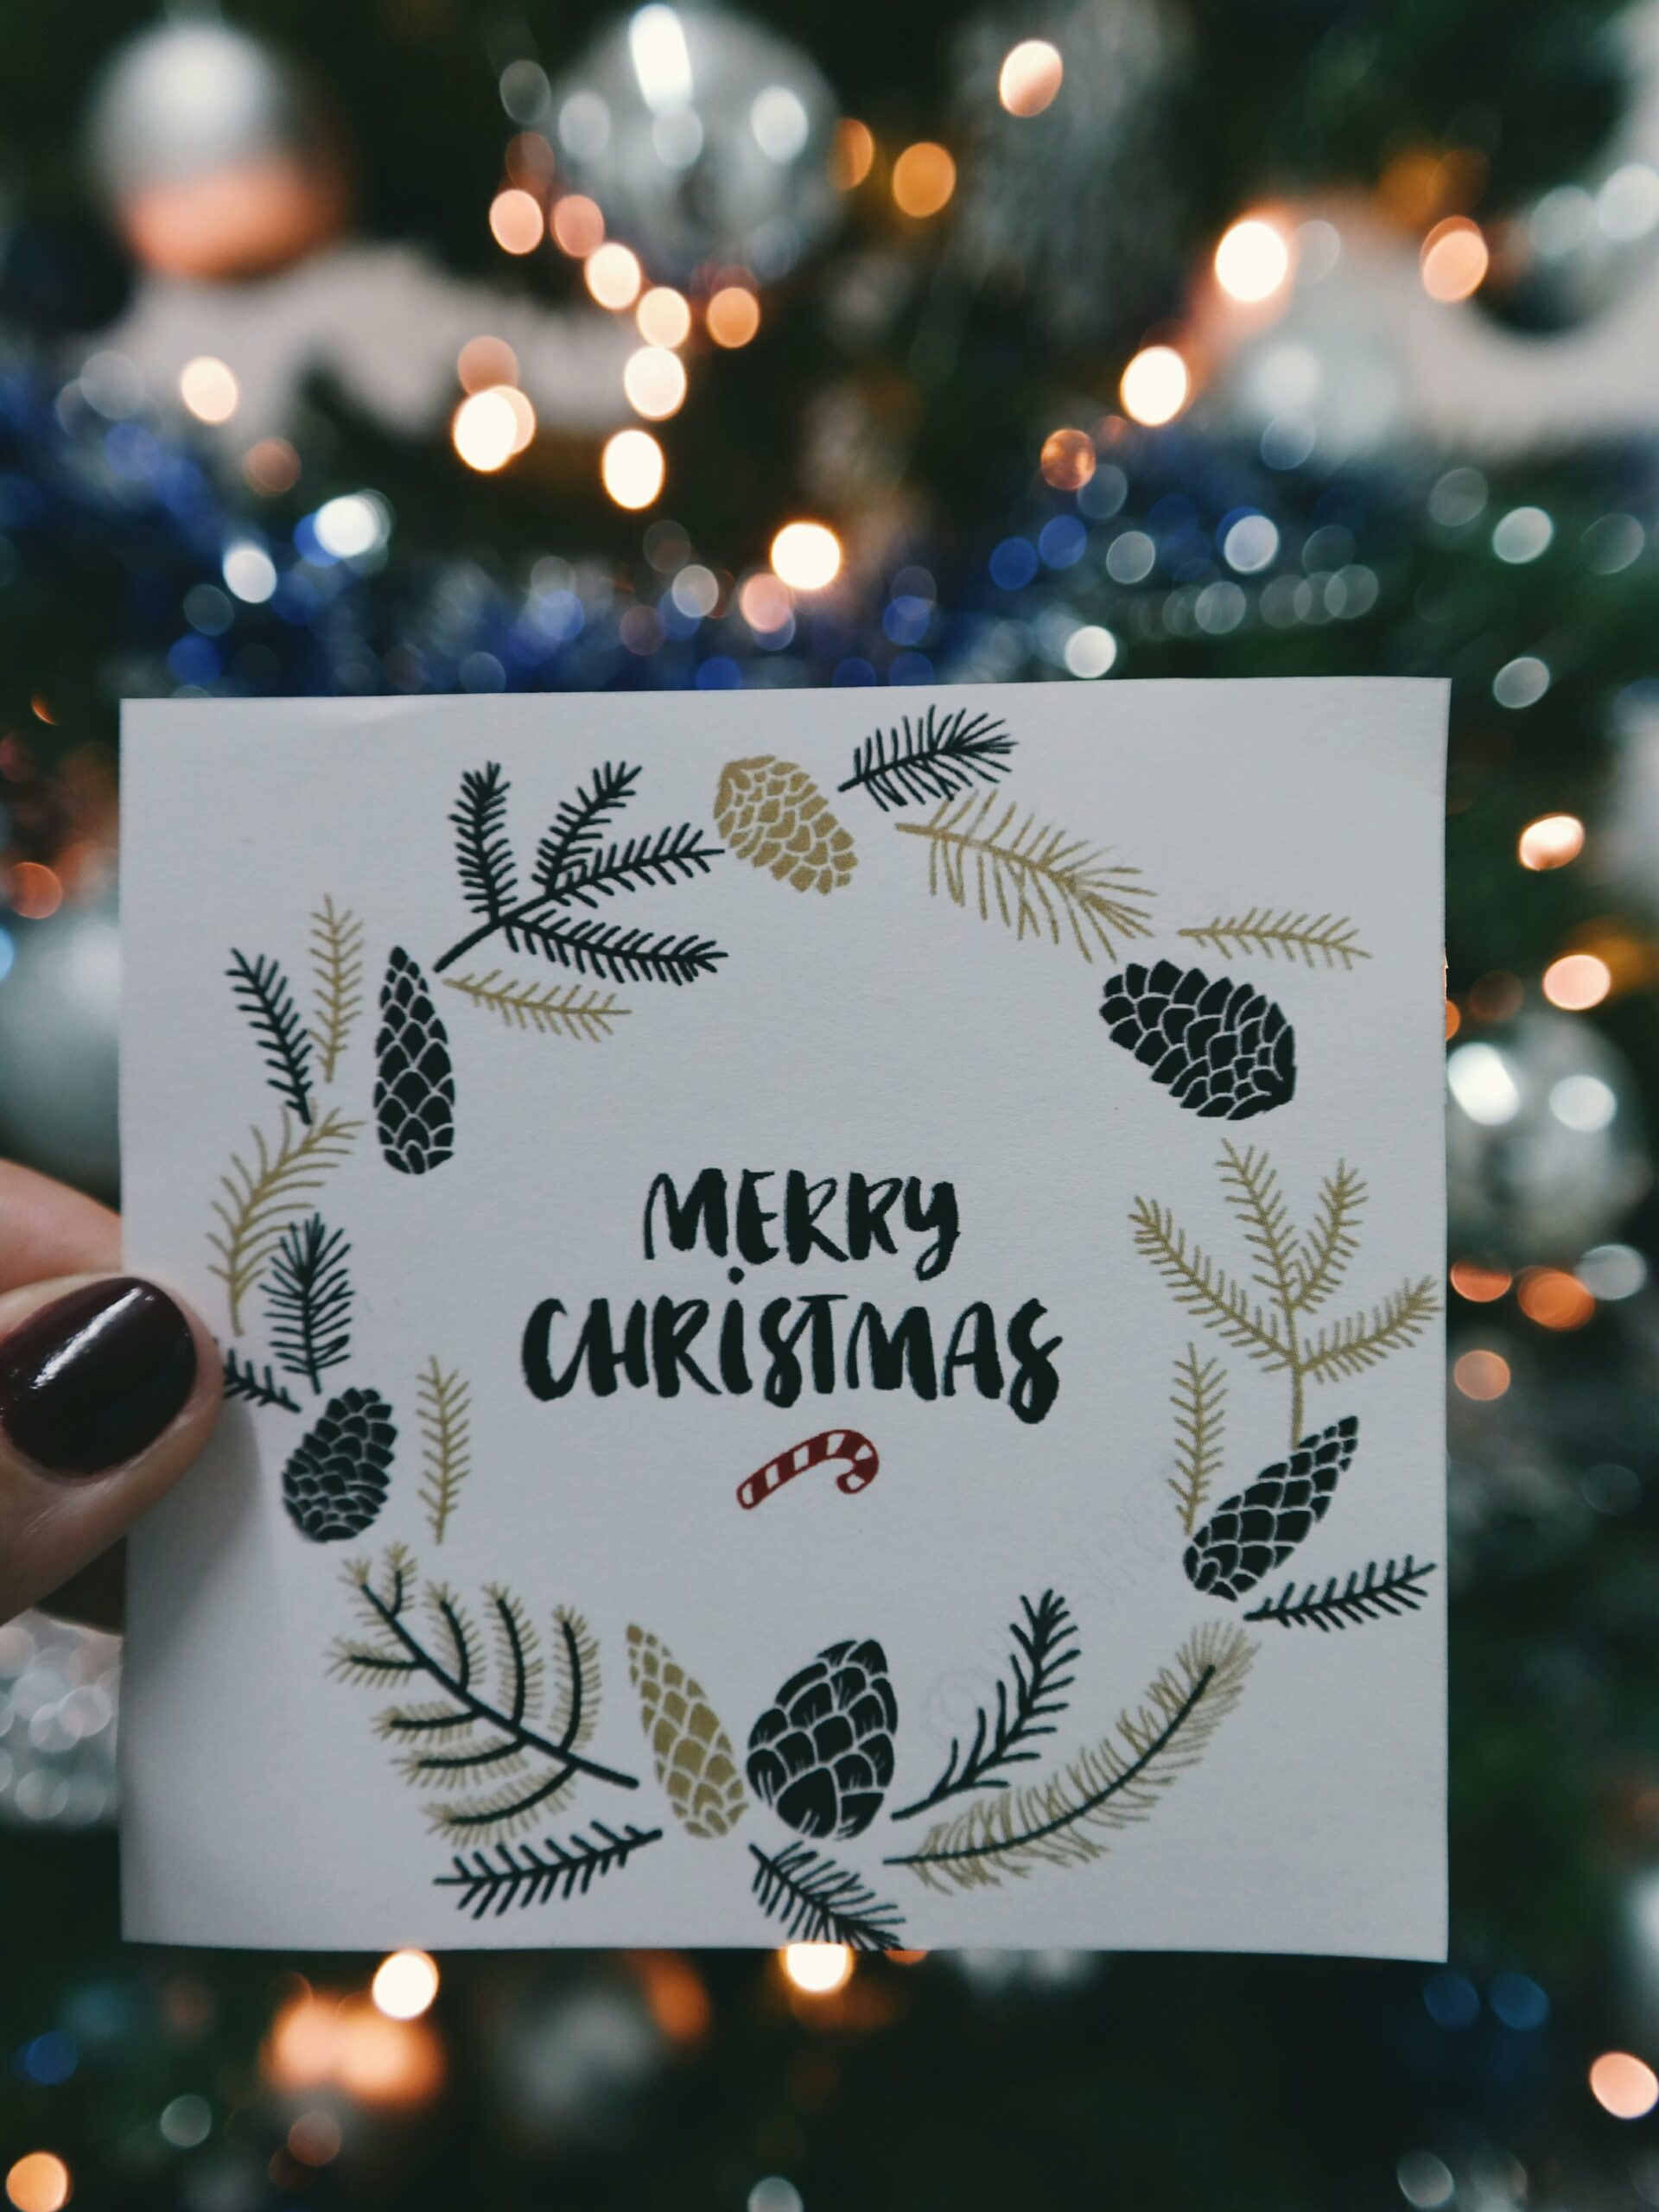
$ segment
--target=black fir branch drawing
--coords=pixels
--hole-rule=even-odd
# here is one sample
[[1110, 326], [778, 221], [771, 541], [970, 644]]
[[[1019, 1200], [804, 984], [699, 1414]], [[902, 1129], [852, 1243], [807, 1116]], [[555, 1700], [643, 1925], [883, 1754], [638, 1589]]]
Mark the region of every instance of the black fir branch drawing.
[[234, 948], [227, 971], [236, 1001], [249, 1021], [267, 1067], [266, 1081], [304, 1126], [313, 1121], [311, 1039], [299, 1015], [287, 977], [276, 960], [263, 956], [251, 960]]
[[1008, 1663], [1014, 1684], [997, 1681], [994, 1718], [983, 1706], [976, 1713], [973, 1736], [964, 1753], [953, 1738], [944, 1769], [925, 1796], [892, 1813], [896, 1821], [929, 1810], [951, 1796], [981, 1788], [1000, 1789], [1009, 1786], [1001, 1769], [1037, 1760], [1042, 1755], [1031, 1746], [1033, 1739], [1055, 1733], [1055, 1718], [1066, 1709], [1079, 1647], [1067, 1602], [1050, 1589], [1033, 1605], [1028, 1598], [1020, 1598], [1023, 1619], [1008, 1624], [1017, 1648]]
[[531, 891], [522, 893], [505, 826], [508, 785], [497, 763], [465, 773], [453, 821], [463, 896], [480, 920], [432, 964], [440, 975], [464, 954], [499, 932], [511, 950], [527, 952], [575, 972], [613, 981], [689, 982], [711, 972], [725, 954], [711, 941], [690, 933], [676, 936], [601, 920], [594, 910], [615, 895], [681, 885], [707, 873], [723, 849], [709, 843], [692, 823], [666, 827], [654, 835], [606, 842], [604, 833], [633, 794], [641, 771], [620, 762], [594, 769], [589, 784], [562, 804], [539, 843]]
[[1037, 1864], [1070, 1865], [1096, 1859], [1107, 1848], [1103, 1837], [1151, 1814], [1176, 1777], [1200, 1757], [1215, 1729], [1242, 1695], [1254, 1648], [1239, 1627], [1216, 1624], [1197, 1630], [1150, 1685], [1140, 1707], [1121, 1713], [1116, 1730], [1046, 1781], [978, 1798], [963, 1813], [928, 1830], [917, 1851], [888, 1858], [887, 1864], [909, 1866], [928, 1887], [967, 1889], [998, 1882], [1005, 1874], [1023, 1875]]
[[1415, 1611], [1426, 1599], [1424, 1580], [1436, 1570], [1433, 1562], [1416, 1563], [1408, 1554], [1399, 1566], [1392, 1558], [1379, 1570], [1375, 1561], [1368, 1562], [1363, 1572], [1351, 1570], [1339, 1588], [1338, 1577], [1331, 1577], [1322, 1587], [1310, 1581], [1298, 1598], [1294, 1583], [1287, 1583], [1277, 1600], [1265, 1601], [1243, 1617], [1249, 1621], [1272, 1622], [1286, 1628], [1311, 1625], [1325, 1633], [1370, 1620], [1380, 1614], [1393, 1615]]
[[[377, 1733], [399, 1747], [398, 1770], [412, 1786], [432, 1792], [426, 1808], [433, 1827], [455, 1838], [505, 1841], [534, 1818], [544, 1818], [563, 1807], [581, 1776], [626, 1789], [638, 1789], [638, 1778], [601, 1763], [587, 1750], [597, 1719], [597, 1650], [581, 1618], [562, 1608], [554, 1614], [551, 1652], [554, 1692], [541, 1719], [549, 1662], [522, 1601], [500, 1585], [486, 1586], [483, 1604], [495, 1646], [495, 1690], [486, 1696], [485, 1649], [471, 1618], [447, 1586], [429, 1582], [423, 1594], [424, 1632], [411, 1619], [416, 1567], [406, 1550], [395, 1545], [385, 1555], [378, 1585], [367, 1561], [351, 1562], [346, 1577], [370, 1637], [341, 1638], [334, 1648], [331, 1670], [341, 1680], [399, 1694], [377, 1717]], [[428, 1688], [436, 1697], [409, 1696]]]
[[542, 1846], [498, 1844], [493, 1854], [479, 1850], [454, 1855], [452, 1872], [435, 1878], [435, 1886], [456, 1890], [456, 1906], [478, 1921], [492, 1912], [499, 1917], [515, 1905], [522, 1908], [587, 1893], [594, 1879], [626, 1866], [639, 1851], [663, 1837], [662, 1828], [644, 1829], [629, 1823], [620, 1832], [596, 1820], [588, 1833], [575, 1832], [564, 1844], [550, 1836]]
[[275, 1378], [270, 1363], [258, 1370], [251, 1360], [241, 1359], [232, 1346], [225, 1352], [223, 1364], [223, 1395], [227, 1399], [243, 1400], [258, 1405], [298, 1413], [301, 1409], [298, 1402]]
[[208, 1270], [226, 1284], [232, 1335], [240, 1333], [242, 1308], [279, 1245], [285, 1227], [306, 1210], [326, 1175], [345, 1158], [360, 1123], [330, 1108], [315, 1124], [297, 1128], [285, 1110], [274, 1144], [256, 1126], [251, 1132], [253, 1149], [251, 1160], [232, 1154], [229, 1171], [219, 1178], [219, 1193], [211, 1206], [218, 1225], [207, 1233], [214, 1256]]
[[1356, 961], [1369, 960], [1372, 956], [1357, 941], [1357, 925], [1345, 916], [1253, 906], [1242, 915], [1216, 918], [1204, 926], [1180, 929], [1176, 934], [1227, 958], [1253, 954], [1267, 958], [1283, 957], [1294, 964], [1300, 959], [1309, 969], [1320, 965], [1351, 971]]
[[330, 895], [311, 916], [310, 954], [313, 979], [313, 1018], [309, 1033], [316, 1049], [321, 1081], [332, 1084], [362, 1006], [364, 925], [351, 911], [336, 908]]
[[767, 1916], [780, 1921], [789, 1941], [838, 1942], [859, 1951], [881, 1951], [902, 1947], [903, 1926], [898, 1907], [880, 1901], [860, 1878], [798, 1842], [771, 1856], [753, 1843], [747, 1847], [757, 1866], [752, 1891]]
[[1014, 742], [1000, 719], [962, 707], [943, 716], [935, 704], [914, 721], [906, 715], [898, 728], [876, 731], [857, 747], [853, 772], [837, 788], [842, 791], [863, 789], [883, 811], [924, 800], [946, 800], [976, 783], [990, 784], [1008, 772]]
[[315, 1213], [285, 1229], [270, 1262], [266, 1292], [271, 1343], [278, 1363], [287, 1372], [308, 1382], [315, 1394], [321, 1394], [324, 1372], [344, 1363], [348, 1355], [353, 1289], [345, 1263], [351, 1249], [340, 1230], [327, 1230], [320, 1215]]

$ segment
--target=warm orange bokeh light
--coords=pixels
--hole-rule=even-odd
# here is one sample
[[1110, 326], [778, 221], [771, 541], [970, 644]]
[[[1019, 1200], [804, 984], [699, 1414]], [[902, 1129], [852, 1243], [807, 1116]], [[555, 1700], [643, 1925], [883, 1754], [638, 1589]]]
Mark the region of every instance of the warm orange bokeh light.
[[72, 2177], [67, 2163], [52, 2152], [39, 2151], [25, 2154], [13, 2164], [7, 2173], [5, 2187], [10, 2202], [19, 2212], [59, 2212], [69, 2202], [72, 2192]]
[[395, 2019], [410, 2020], [423, 2015], [435, 2000], [439, 1986], [439, 1971], [430, 1955], [417, 1949], [403, 1949], [388, 1955], [375, 1974], [371, 1988], [372, 2002], [384, 2015]]
[[617, 505], [627, 510], [640, 510], [651, 505], [661, 493], [665, 474], [665, 464], [662, 448], [648, 433], [635, 429], [618, 432], [607, 442], [601, 455], [601, 480], [607, 493]]
[[824, 524], [810, 521], [798, 521], [786, 525], [775, 535], [769, 550], [772, 569], [780, 581], [793, 590], [810, 592], [825, 588], [841, 570], [842, 550], [837, 536]]
[[853, 190], [868, 177], [874, 161], [875, 140], [868, 127], [857, 118], [843, 118], [837, 123], [830, 156], [831, 179], [837, 188], [845, 191]]
[[781, 630], [792, 616], [793, 601], [789, 589], [775, 575], [762, 570], [746, 578], [738, 594], [740, 610], [752, 630], [764, 637]]
[[794, 1987], [804, 1994], [814, 1996], [830, 1995], [842, 1988], [852, 1975], [855, 1962], [852, 1950], [843, 1943], [804, 1942], [789, 1944], [781, 1954], [783, 1971]]
[[1541, 982], [1545, 997], [1554, 1005], [1568, 1012], [1587, 1010], [1603, 1002], [1611, 986], [1611, 972], [1606, 962], [1592, 953], [1568, 954], [1556, 960], [1546, 969]]
[[554, 241], [563, 251], [574, 257], [586, 258], [602, 244], [605, 234], [604, 217], [596, 202], [584, 194], [566, 194], [555, 204], [549, 219], [549, 231]]
[[245, 480], [254, 492], [264, 496], [276, 496], [292, 488], [301, 474], [301, 461], [296, 450], [285, 438], [271, 437], [260, 439], [249, 448], [241, 463]]
[[1589, 2085], [1593, 2097], [1611, 2116], [1630, 2121], [1645, 2116], [1659, 2101], [1659, 2074], [1639, 2058], [1626, 2052], [1612, 2051], [1598, 2056], [1589, 2069]]
[[318, 2169], [330, 2163], [340, 2152], [342, 2139], [340, 2126], [332, 2115], [323, 2111], [308, 2111], [298, 2115], [290, 2126], [287, 2138], [287, 2147], [290, 2156], [303, 2166]]
[[457, 377], [464, 391], [472, 394], [498, 385], [516, 384], [518, 373], [518, 361], [512, 347], [503, 340], [482, 333], [463, 344], [457, 357]]
[[11, 870], [8, 895], [12, 909], [23, 919], [43, 920], [55, 913], [62, 902], [63, 888], [59, 874], [53, 868], [41, 863], [22, 861]]
[[636, 326], [647, 344], [670, 349], [677, 348], [689, 336], [691, 326], [690, 307], [683, 294], [671, 287], [654, 287], [645, 293], [636, 310]]
[[226, 364], [216, 357], [203, 355], [189, 359], [180, 372], [179, 390], [186, 409], [204, 423], [215, 426], [228, 421], [237, 410], [240, 397], [238, 379]]
[[583, 275], [589, 293], [598, 304], [613, 311], [620, 311], [632, 306], [639, 296], [643, 279], [639, 260], [627, 246], [613, 241], [599, 245], [587, 259]]
[[391, 2107], [419, 2103], [434, 2093], [442, 2079], [442, 2049], [431, 2028], [423, 2020], [388, 2018], [366, 1997], [333, 1999], [305, 1991], [290, 1999], [277, 2013], [262, 2055], [262, 2071], [273, 2088], [288, 2092], [335, 2087], [366, 2103]]
[[543, 238], [543, 217], [540, 201], [531, 193], [518, 188], [510, 188], [497, 194], [489, 208], [489, 224], [493, 237], [504, 251], [518, 257], [534, 251]]
[[1058, 94], [1064, 78], [1064, 60], [1059, 50], [1050, 41], [1035, 38], [1021, 41], [1008, 50], [999, 71], [998, 98], [1003, 108], [1011, 115], [1024, 120], [1042, 113]]
[[1565, 1332], [1580, 1328], [1593, 1317], [1596, 1300], [1575, 1275], [1557, 1268], [1537, 1268], [1526, 1270], [1519, 1280], [1516, 1301], [1530, 1320], [1549, 1330]]
[[1120, 396], [1126, 412], [1135, 422], [1154, 428], [1172, 421], [1183, 409], [1190, 394], [1190, 378], [1185, 362], [1175, 349], [1166, 345], [1155, 345], [1142, 349], [1128, 363], [1121, 379]]
[[892, 181], [893, 198], [901, 213], [918, 220], [937, 214], [948, 204], [955, 190], [957, 178], [956, 163], [946, 149], [935, 142], [921, 141], [906, 147], [894, 163]]
[[1583, 849], [1586, 833], [1583, 823], [1572, 814], [1557, 814], [1538, 818], [1524, 828], [1517, 842], [1517, 855], [1522, 866], [1532, 871], [1543, 871], [1566, 866], [1578, 857]]
[[1479, 288], [1488, 271], [1491, 254], [1478, 226], [1465, 216], [1452, 216], [1435, 226], [1426, 237], [1421, 252], [1421, 279], [1430, 297], [1443, 303], [1454, 303], [1468, 298]]
[[1456, 1036], [1462, 1025], [1461, 1011], [1454, 1002], [1448, 999], [1445, 1002], [1445, 1037], [1448, 1041]]
[[1262, 216], [1244, 218], [1230, 226], [1217, 245], [1213, 264], [1217, 282], [1229, 296], [1241, 303], [1254, 304], [1268, 299], [1284, 285], [1290, 270], [1290, 248], [1279, 226]]
[[1073, 428], [1060, 428], [1050, 433], [1041, 446], [1039, 466], [1045, 480], [1058, 490], [1077, 491], [1091, 480], [1096, 469], [1096, 455], [1092, 438], [1084, 431]]
[[467, 466], [480, 473], [493, 473], [501, 468], [520, 449], [521, 413], [508, 396], [509, 387], [497, 386], [470, 396], [457, 408], [452, 419], [451, 436], [456, 453]]
[[632, 354], [624, 365], [623, 378], [625, 394], [635, 410], [647, 420], [664, 420], [676, 413], [684, 402], [687, 391], [686, 372], [677, 355], [664, 347], [646, 345]]
[[726, 285], [716, 290], [708, 302], [704, 315], [709, 335], [715, 344], [728, 350], [741, 347], [752, 340], [760, 327], [760, 315], [759, 302], [753, 292], [744, 285]]
[[1463, 1395], [1479, 1402], [1500, 1398], [1510, 1386], [1511, 1374], [1508, 1362], [1497, 1353], [1484, 1349], [1467, 1351], [1456, 1361], [1452, 1371], [1454, 1384]]
[[1502, 1298], [1510, 1287], [1512, 1277], [1509, 1270], [1500, 1266], [1469, 1260], [1460, 1260], [1451, 1266], [1450, 1279], [1452, 1287], [1462, 1298], [1474, 1303], [1489, 1303]]

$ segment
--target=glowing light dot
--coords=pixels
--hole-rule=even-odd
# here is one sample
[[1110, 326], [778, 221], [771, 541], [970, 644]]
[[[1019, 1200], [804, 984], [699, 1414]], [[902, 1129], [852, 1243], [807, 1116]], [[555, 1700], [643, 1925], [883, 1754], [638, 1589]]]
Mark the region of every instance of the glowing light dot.
[[745, 620], [759, 637], [773, 636], [792, 620], [793, 601], [789, 589], [776, 575], [761, 570], [746, 579], [739, 593], [739, 607]]
[[63, 885], [57, 873], [47, 864], [23, 861], [11, 869], [8, 897], [14, 912], [22, 918], [40, 920], [50, 918], [62, 904]]
[[251, 489], [262, 495], [275, 496], [291, 488], [301, 474], [300, 455], [286, 440], [274, 437], [258, 440], [246, 451], [242, 464], [243, 474]]
[[830, 162], [832, 181], [837, 189], [849, 192], [861, 184], [868, 176], [874, 162], [875, 141], [868, 125], [855, 118], [843, 118], [836, 124]]
[[1450, 1271], [1451, 1285], [1461, 1298], [1474, 1303], [1491, 1303], [1501, 1299], [1510, 1288], [1512, 1278], [1509, 1270], [1500, 1266], [1475, 1261], [1463, 1260], [1454, 1263]]
[[556, 203], [548, 219], [550, 236], [561, 250], [573, 257], [586, 258], [601, 245], [605, 236], [604, 217], [596, 202], [584, 194], [567, 194]]
[[843, 1987], [852, 1974], [854, 1965], [852, 1950], [846, 1945], [824, 1942], [804, 1942], [787, 1945], [781, 1955], [784, 1973], [797, 1989], [809, 1995], [828, 1995]]
[[1290, 270], [1290, 249], [1284, 236], [1275, 225], [1262, 217], [1243, 218], [1228, 229], [1217, 245], [1213, 265], [1219, 285], [1232, 298], [1243, 303], [1260, 302], [1270, 297], [1284, 285]]
[[1618, 2120], [1632, 2120], [1644, 2117], [1659, 2101], [1659, 2075], [1646, 2063], [1630, 2053], [1613, 2051], [1598, 2056], [1588, 2071], [1591, 2093], [1605, 2110]]
[[474, 393], [498, 385], [516, 383], [518, 373], [518, 361], [512, 347], [503, 340], [482, 333], [468, 340], [461, 349], [457, 358], [457, 376], [464, 391]]
[[776, 534], [769, 551], [774, 574], [791, 589], [809, 592], [823, 589], [833, 581], [842, 566], [842, 547], [834, 531], [820, 523], [801, 520], [787, 524]]
[[1516, 848], [1522, 866], [1532, 871], [1545, 871], [1567, 865], [1578, 857], [1585, 843], [1584, 823], [1572, 814], [1560, 814], [1537, 818], [1522, 831]]
[[190, 413], [204, 423], [213, 426], [228, 421], [234, 414], [239, 402], [239, 388], [234, 374], [224, 361], [213, 356], [197, 356], [187, 363], [180, 373], [179, 386], [181, 400]]
[[275, 565], [265, 549], [251, 540], [240, 540], [227, 546], [221, 563], [221, 573], [227, 589], [247, 604], [261, 604], [270, 600], [276, 588], [278, 578]]
[[708, 301], [705, 317], [709, 336], [716, 345], [728, 349], [737, 349], [751, 341], [759, 329], [760, 319], [759, 302], [753, 291], [742, 285], [728, 285], [717, 289]]
[[325, 503], [317, 512], [313, 523], [317, 540], [325, 551], [341, 560], [359, 558], [383, 544], [386, 534], [385, 512], [379, 502], [366, 493], [340, 495]]
[[426, 2012], [435, 1999], [439, 1986], [439, 1973], [434, 1960], [423, 1951], [404, 1948], [385, 1957], [373, 1978], [370, 1991], [376, 2008], [388, 2018], [402, 2020], [414, 2019]]
[[1029, 118], [1042, 113], [1052, 102], [1061, 88], [1065, 65], [1059, 50], [1048, 41], [1032, 39], [1019, 41], [1005, 54], [999, 74], [998, 98], [1004, 109], [1017, 118]]
[[1511, 1376], [1509, 1363], [1500, 1355], [1489, 1350], [1476, 1350], [1464, 1353], [1454, 1364], [1452, 1376], [1456, 1388], [1465, 1396], [1476, 1402], [1491, 1402], [1500, 1397], [1510, 1389]]
[[43, 2151], [27, 2153], [12, 2164], [6, 2176], [7, 2196], [17, 2212], [58, 2212], [68, 2203], [73, 2189], [69, 2167], [57, 2155]]
[[636, 313], [636, 323], [642, 338], [650, 345], [672, 349], [683, 344], [690, 334], [692, 318], [689, 303], [681, 293], [671, 287], [655, 287], [647, 290], [640, 300]]
[[454, 413], [450, 434], [457, 454], [467, 466], [480, 473], [493, 473], [503, 467], [518, 448], [520, 416], [506, 396], [507, 387], [494, 387], [467, 397]]
[[339, 2154], [342, 2139], [339, 2123], [328, 2113], [322, 2111], [307, 2111], [298, 2115], [291, 2125], [286, 2139], [289, 2152], [301, 2165], [316, 2169], [329, 2164]]
[[1042, 476], [1052, 487], [1064, 491], [1077, 491], [1092, 480], [1098, 464], [1092, 438], [1084, 431], [1073, 428], [1057, 429], [1046, 438], [1040, 452], [1039, 465]]
[[1110, 630], [1097, 625], [1083, 625], [1072, 632], [1064, 647], [1064, 659], [1068, 673], [1077, 678], [1094, 679], [1106, 675], [1116, 663], [1118, 652], [1117, 640]]
[[1540, 1268], [1526, 1270], [1517, 1287], [1517, 1302], [1527, 1317], [1539, 1325], [1553, 1331], [1573, 1331], [1584, 1325], [1595, 1313], [1595, 1299], [1575, 1275], [1557, 1268]]
[[1611, 986], [1611, 972], [1606, 962], [1592, 953], [1567, 954], [1551, 963], [1543, 975], [1542, 988], [1546, 998], [1554, 1006], [1567, 1011], [1585, 1011], [1599, 1004], [1607, 995]]
[[955, 190], [957, 174], [955, 162], [945, 148], [935, 142], [921, 141], [906, 147], [895, 162], [892, 181], [893, 197], [901, 213], [922, 220], [938, 213], [947, 205]]
[[629, 510], [640, 510], [651, 505], [659, 494], [664, 480], [665, 466], [662, 448], [648, 433], [635, 429], [617, 432], [606, 444], [601, 457], [601, 479], [607, 493], [618, 505]]
[[599, 245], [587, 258], [583, 274], [590, 295], [601, 306], [618, 312], [632, 306], [639, 295], [643, 275], [638, 257], [626, 246], [615, 241]]
[[1164, 344], [1142, 348], [1128, 363], [1121, 379], [1120, 396], [1126, 412], [1141, 424], [1154, 427], [1171, 422], [1184, 408], [1190, 392], [1190, 378], [1185, 362], [1175, 349]]
[[1490, 264], [1490, 252], [1479, 226], [1466, 217], [1454, 216], [1438, 223], [1428, 233], [1421, 250], [1420, 264], [1422, 284], [1431, 298], [1443, 303], [1454, 303], [1470, 297], [1484, 280]]
[[531, 193], [519, 188], [510, 188], [497, 194], [489, 209], [489, 226], [495, 241], [505, 251], [518, 257], [531, 253], [540, 244], [543, 235], [543, 217], [540, 201]]
[[623, 371], [624, 391], [630, 404], [646, 420], [662, 420], [675, 414], [683, 403], [687, 388], [686, 371], [677, 355], [663, 347], [648, 345], [629, 356]]

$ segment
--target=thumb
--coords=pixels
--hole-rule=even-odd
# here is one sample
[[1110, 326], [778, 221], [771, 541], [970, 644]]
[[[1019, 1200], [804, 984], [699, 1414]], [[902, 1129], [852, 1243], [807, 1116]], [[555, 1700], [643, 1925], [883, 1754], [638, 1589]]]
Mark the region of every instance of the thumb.
[[128, 1275], [81, 1275], [30, 1284], [0, 1296], [0, 1622], [47, 1595], [108, 1548], [173, 1484], [199, 1453], [213, 1428], [222, 1393], [219, 1360], [212, 1337], [193, 1313], [155, 1284]]

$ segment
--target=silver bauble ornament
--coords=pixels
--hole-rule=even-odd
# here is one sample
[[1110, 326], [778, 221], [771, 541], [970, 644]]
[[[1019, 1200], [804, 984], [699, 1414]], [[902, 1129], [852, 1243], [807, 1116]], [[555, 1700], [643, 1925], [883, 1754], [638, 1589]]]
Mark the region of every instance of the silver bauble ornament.
[[119, 937], [112, 906], [65, 906], [48, 919], [11, 923], [12, 965], [0, 983], [0, 1152], [106, 1197], [113, 1197], [119, 1175], [117, 1123], [117, 1032], [120, 982]]
[[1623, 1056], [1589, 1023], [1571, 1014], [1539, 1011], [1524, 1014], [1489, 1036], [1455, 1045], [1448, 1057], [1448, 1205], [1454, 1255], [1498, 1258], [1512, 1266], [1575, 1264], [1587, 1249], [1610, 1237], [1650, 1186], [1651, 1170], [1633, 1076]]
[[0, 1826], [87, 1827], [112, 1821], [116, 1805], [115, 1738], [120, 1645], [116, 1637], [30, 1611], [0, 1626]]
[[347, 193], [337, 135], [321, 99], [301, 72], [252, 36], [212, 20], [163, 23], [138, 35], [117, 53], [94, 88], [87, 129], [87, 152], [97, 181], [137, 260], [156, 273], [200, 279], [237, 277], [288, 265], [336, 234], [345, 217]]
[[739, 264], [765, 282], [784, 276], [830, 229], [839, 205], [828, 166], [837, 105], [826, 79], [802, 51], [768, 29], [713, 4], [665, 5], [656, 0], [603, 35], [550, 95], [551, 128], [565, 177], [599, 203], [610, 229], [633, 246], [654, 274], [685, 281], [703, 265]]

